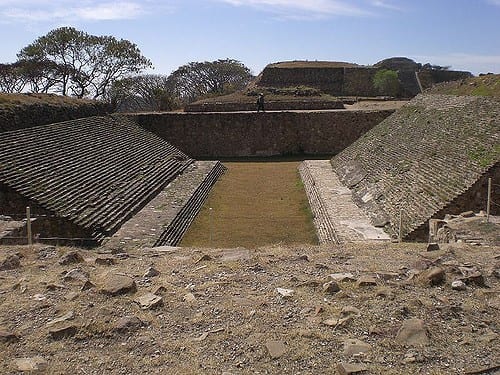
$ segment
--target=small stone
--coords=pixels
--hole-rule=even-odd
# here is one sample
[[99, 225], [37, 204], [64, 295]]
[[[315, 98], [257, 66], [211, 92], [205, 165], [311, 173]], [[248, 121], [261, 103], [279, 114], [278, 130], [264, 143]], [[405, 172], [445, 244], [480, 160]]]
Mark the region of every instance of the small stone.
[[60, 317], [54, 319], [50, 321], [45, 325], [48, 327], [50, 327], [56, 324], [61, 323], [74, 318], [74, 313], [73, 311], [69, 311], [69, 312]]
[[359, 373], [367, 370], [367, 367], [363, 365], [358, 364], [344, 363], [338, 363], [337, 366], [337, 371], [339, 375], [347, 375]]
[[148, 278], [155, 277], [160, 275], [160, 272], [154, 268], [153, 267], [149, 267], [143, 276], [143, 278]]
[[79, 295], [79, 293], [77, 292], [70, 292], [64, 296], [65, 299], [69, 301], [74, 301]]
[[139, 297], [134, 300], [137, 304], [138, 303], [142, 310], [143, 309], [153, 309], [158, 307], [162, 305], [163, 301], [162, 297], [156, 295], [151, 293], [146, 293], [146, 294]]
[[0, 271], [17, 269], [21, 267], [20, 258], [17, 254], [12, 254], [14, 255], [9, 255], [3, 259], [0, 263]]
[[344, 307], [343, 307], [340, 313], [341, 317], [353, 316], [357, 316], [357, 317], [361, 316], [361, 311], [357, 308], [353, 306], [346, 306]]
[[210, 261], [214, 259], [210, 256], [211, 255], [205, 254], [201, 256], [195, 263], [198, 263], [204, 261]]
[[300, 258], [297, 259], [309, 262], [309, 258], [308, 255], [304, 254], [298, 257]]
[[340, 287], [338, 285], [335, 281], [331, 281], [324, 284], [323, 285], [323, 292], [327, 293], [328, 294], [334, 294], [339, 291], [340, 291]]
[[75, 324], [71, 323], [63, 323], [65, 324], [60, 324], [53, 327], [49, 329], [49, 335], [55, 340], [59, 340], [64, 338], [73, 336], [77, 333], [78, 329], [78, 328]]
[[19, 341], [19, 336], [16, 334], [12, 332], [0, 328], [0, 343], [11, 343]]
[[352, 356], [362, 354], [368, 353], [371, 349], [370, 345], [360, 340], [354, 339], [349, 339], [344, 342], [344, 355], [348, 356]]
[[109, 257], [109, 256], [107, 257], [97, 257], [95, 260], [95, 264], [100, 265], [108, 266], [113, 265], [116, 263], [116, 259], [113, 257]]
[[433, 267], [422, 272], [417, 278], [425, 284], [430, 286], [434, 286], [442, 284], [445, 280], [445, 271], [443, 268], [439, 267]]
[[475, 215], [473, 211], [465, 211], [460, 214], [461, 217], [467, 218], [474, 217]]
[[77, 251], [70, 251], [62, 256], [59, 260], [59, 264], [62, 265], [66, 265], [83, 262], [84, 260], [83, 256]]
[[373, 276], [369, 276], [365, 275], [358, 278], [356, 284], [357, 287], [362, 287], [375, 286], [377, 285], [377, 281]]
[[462, 291], [466, 290], [467, 288], [466, 284], [461, 280], [456, 280], [451, 283], [451, 287], [453, 290]]
[[380, 287], [376, 289], [375, 293], [376, 297], [386, 298], [391, 300], [395, 298], [394, 293], [390, 288], [386, 287]]
[[48, 362], [43, 358], [39, 356], [29, 358], [17, 358], [13, 361], [18, 371], [25, 372], [41, 372], [45, 371], [48, 367]]
[[426, 251], [428, 252], [432, 251], [436, 251], [440, 249], [439, 244], [437, 243], [429, 243], [427, 246]]
[[142, 327], [144, 323], [137, 317], [135, 316], [126, 316], [121, 318], [114, 324], [113, 329], [115, 331], [120, 332], [124, 332], [133, 331], [138, 329]]
[[194, 294], [192, 293], [188, 293], [184, 295], [183, 298], [184, 301], [190, 303], [196, 301], [196, 298]]
[[332, 273], [334, 274], [329, 274], [328, 276], [332, 281], [339, 282], [352, 282], [356, 281], [356, 279], [352, 273]]
[[402, 345], [414, 346], [423, 345], [428, 345], [429, 341], [426, 330], [424, 321], [420, 319], [410, 319], [404, 321], [397, 334], [396, 338], [396, 342]]
[[101, 293], [113, 296], [129, 293], [134, 293], [137, 289], [135, 281], [131, 277], [124, 275], [112, 274], [108, 274], [105, 279], [104, 283], [100, 290]]
[[283, 298], [292, 297], [294, 294], [294, 290], [282, 288], [276, 288], [276, 290]]
[[67, 282], [75, 281], [84, 282], [88, 281], [89, 277], [89, 273], [80, 268], [74, 268], [76, 269], [72, 269], [64, 274], [63, 276], [63, 280]]
[[475, 267], [459, 267], [459, 269], [463, 276], [462, 280], [467, 284], [474, 284], [478, 286], [484, 287], [485, 285], [485, 281], [484, 277], [480, 271]]
[[95, 287], [95, 285], [91, 282], [88, 280], [87, 279], [81, 287], [80, 290], [83, 291], [91, 289]]
[[53, 258], [57, 255], [57, 251], [55, 246], [46, 246], [38, 249], [38, 259], [48, 259]]
[[395, 272], [381, 271], [377, 271], [376, 273], [378, 278], [388, 281], [387, 280], [397, 279], [396, 278], [400, 277], [400, 274]]
[[265, 343], [265, 345], [267, 350], [272, 359], [275, 359], [279, 358], [284, 355], [286, 351], [286, 347], [284, 343], [281, 341], [270, 340]]

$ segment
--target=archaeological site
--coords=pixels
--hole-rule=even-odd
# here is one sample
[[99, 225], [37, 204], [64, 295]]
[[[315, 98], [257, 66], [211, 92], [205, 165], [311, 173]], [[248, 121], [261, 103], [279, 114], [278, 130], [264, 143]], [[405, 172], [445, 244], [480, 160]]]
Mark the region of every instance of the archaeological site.
[[[213, 97], [188, 104], [183, 111], [110, 113], [105, 105], [83, 100], [44, 104], [41, 94], [35, 104], [0, 107], [0, 333], [0, 373], [99, 373], [336, 374], [493, 374], [499, 371], [499, 320], [500, 110], [499, 96], [476, 94], [486, 78], [499, 90], [500, 75], [474, 77], [468, 72], [431, 69], [406, 58], [391, 58], [368, 67], [349, 63], [293, 61], [269, 64], [245, 90], [225, 97]], [[397, 96], [377, 89], [372, 82], [381, 69], [396, 70], [400, 86]], [[312, 228], [308, 240], [287, 241], [288, 233], [262, 242], [255, 240], [277, 230], [306, 231], [306, 224]], [[259, 93], [266, 94], [265, 112], [257, 112], [255, 101]], [[275, 179], [291, 168], [290, 186]], [[241, 185], [244, 193], [235, 204], [233, 192]], [[226, 222], [230, 233], [216, 232]], [[298, 204], [290, 191], [304, 197]], [[221, 241], [234, 235], [235, 242]]]

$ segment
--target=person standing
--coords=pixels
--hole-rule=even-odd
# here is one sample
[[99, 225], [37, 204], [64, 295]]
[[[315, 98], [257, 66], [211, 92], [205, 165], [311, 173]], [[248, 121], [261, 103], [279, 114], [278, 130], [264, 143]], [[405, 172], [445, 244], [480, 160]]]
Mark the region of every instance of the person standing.
[[264, 94], [262, 93], [260, 93], [257, 99], [257, 112], [260, 112], [262, 109], [262, 112], [265, 112], [264, 105]]

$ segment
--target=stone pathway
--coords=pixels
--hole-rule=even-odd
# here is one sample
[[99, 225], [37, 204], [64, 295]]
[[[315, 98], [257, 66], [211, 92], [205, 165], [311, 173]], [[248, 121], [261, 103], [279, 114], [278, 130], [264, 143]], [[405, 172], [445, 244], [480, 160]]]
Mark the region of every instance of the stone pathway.
[[314, 217], [314, 223], [316, 227], [320, 243], [341, 243], [359, 241], [384, 240], [390, 240], [390, 236], [381, 229], [373, 226], [365, 214], [352, 200], [351, 191], [342, 184], [333, 170], [329, 160], [305, 160], [299, 168]]
[[209, 161], [196, 161], [162, 191], [140, 211], [123, 225], [114, 235], [107, 240], [103, 246], [108, 249], [132, 246], [152, 247], [168, 226], [176, 217], [192, 196], [196, 191], [205, 178], [212, 170], [217, 162]]

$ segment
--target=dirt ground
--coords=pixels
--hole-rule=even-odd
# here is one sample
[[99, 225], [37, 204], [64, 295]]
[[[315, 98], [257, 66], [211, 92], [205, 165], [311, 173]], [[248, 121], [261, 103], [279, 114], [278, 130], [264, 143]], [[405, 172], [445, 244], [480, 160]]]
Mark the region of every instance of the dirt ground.
[[362, 370], [361, 374], [491, 374], [500, 369], [499, 312], [500, 248], [495, 246], [447, 245], [436, 251], [427, 252], [424, 244], [365, 243], [340, 246], [273, 246], [256, 249], [235, 249], [151, 248], [130, 250], [126, 253], [102, 254], [95, 251], [37, 245], [32, 249], [20, 246], [2, 247], [0, 254], [0, 374], [17, 374], [21, 370], [52, 374], [330, 374]]
[[243, 246], [254, 247], [277, 243], [291, 244], [296, 243], [318, 244], [308, 201], [298, 171], [299, 161], [253, 162], [235, 162], [225, 161], [224, 164], [228, 169], [213, 188], [206, 202], [183, 238], [181, 245], [185, 246], [218, 248]]

